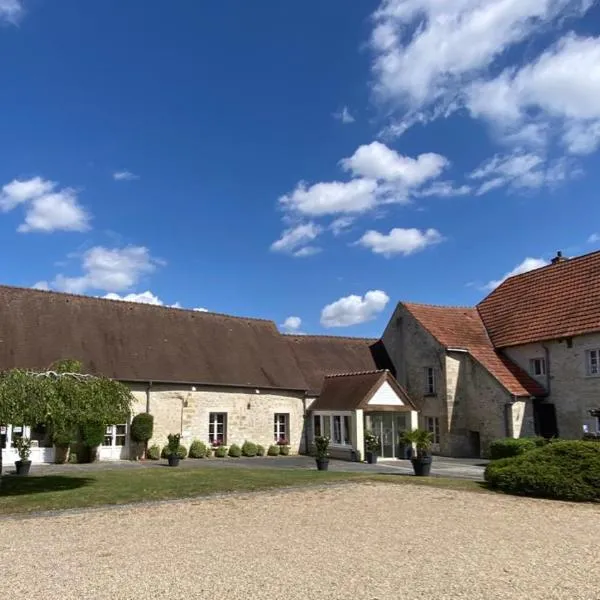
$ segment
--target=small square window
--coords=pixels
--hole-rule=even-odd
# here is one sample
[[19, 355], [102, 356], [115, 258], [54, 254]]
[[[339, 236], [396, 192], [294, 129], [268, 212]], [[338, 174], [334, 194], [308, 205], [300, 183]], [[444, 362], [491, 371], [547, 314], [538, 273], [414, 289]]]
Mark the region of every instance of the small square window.
[[530, 364], [530, 372], [532, 376], [537, 377], [546, 375], [546, 363], [545, 358], [533, 358], [529, 360]]

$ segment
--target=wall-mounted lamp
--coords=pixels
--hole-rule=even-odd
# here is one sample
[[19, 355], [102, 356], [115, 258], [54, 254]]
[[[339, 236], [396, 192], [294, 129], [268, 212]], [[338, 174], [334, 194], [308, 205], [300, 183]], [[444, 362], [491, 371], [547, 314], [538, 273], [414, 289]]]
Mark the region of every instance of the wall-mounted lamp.
[[251, 404], [250, 400], [247, 404], [247, 409], [250, 410], [251, 408]]
[[194, 386], [192, 386], [191, 389], [192, 392], [195, 392], [196, 391], [196, 387]]

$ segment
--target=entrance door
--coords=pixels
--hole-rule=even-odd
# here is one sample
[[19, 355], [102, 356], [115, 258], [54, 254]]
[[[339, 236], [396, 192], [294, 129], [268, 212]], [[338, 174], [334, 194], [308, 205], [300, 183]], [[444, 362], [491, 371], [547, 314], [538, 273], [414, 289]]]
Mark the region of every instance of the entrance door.
[[122, 460], [127, 458], [128, 442], [128, 428], [126, 424], [120, 424], [107, 426], [102, 446], [99, 449], [99, 460]]
[[404, 445], [400, 442], [402, 434], [406, 429], [406, 413], [401, 413], [387, 412], [385, 413], [371, 413], [366, 416], [366, 429], [372, 431], [380, 440], [380, 447], [379, 456], [382, 458], [405, 458], [405, 452]]

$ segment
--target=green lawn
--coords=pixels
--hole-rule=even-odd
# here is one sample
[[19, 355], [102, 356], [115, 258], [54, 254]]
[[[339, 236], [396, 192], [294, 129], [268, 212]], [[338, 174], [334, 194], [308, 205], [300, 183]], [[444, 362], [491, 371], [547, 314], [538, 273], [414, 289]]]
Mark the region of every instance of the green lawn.
[[3, 477], [0, 486], [0, 514], [27, 513], [37, 511], [57, 510], [193, 497], [220, 493], [253, 491], [294, 486], [307, 486], [339, 482], [366, 481], [375, 481], [391, 483], [405, 483], [474, 491], [483, 489], [477, 482], [436, 478], [418, 478], [394, 475], [372, 475], [361, 473], [323, 472], [308, 470], [212, 468], [189, 468], [181, 467], [174, 469], [118, 469], [102, 471], [79, 472], [71, 474], [21, 477], [11, 476]]

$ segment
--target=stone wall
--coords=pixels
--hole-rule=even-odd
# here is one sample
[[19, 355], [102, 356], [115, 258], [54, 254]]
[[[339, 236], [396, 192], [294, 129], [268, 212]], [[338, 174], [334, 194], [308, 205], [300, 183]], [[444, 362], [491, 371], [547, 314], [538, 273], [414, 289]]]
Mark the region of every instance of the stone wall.
[[559, 437], [578, 439], [582, 436], [583, 422], [589, 419], [588, 410], [592, 408], [600, 408], [600, 376], [587, 376], [586, 359], [586, 350], [600, 349], [600, 334], [592, 334], [572, 338], [571, 348], [566, 341], [553, 340], [542, 344], [529, 344], [505, 349], [506, 355], [529, 372], [529, 359], [546, 356], [547, 349], [547, 372], [549, 379], [538, 378], [549, 390], [548, 401], [553, 403], [556, 408]]
[[[211, 412], [227, 413], [227, 445], [236, 444], [241, 446], [246, 439], [267, 447], [274, 442], [274, 414], [279, 413], [289, 414], [290, 444], [291, 452], [296, 453], [303, 450], [304, 409], [303, 394], [299, 392], [271, 391], [260, 390], [258, 394], [254, 389], [242, 389], [196, 386], [195, 392], [191, 386], [174, 386], [154, 384], [150, 389], [149, 410], [154, 416], [154, 435], [150, 443], [165, 446], [168, 433], [181, 433], [182, 443], [188, 447], [193, 440], [208, 441], [209, 429], [209, 416]], [[135, 412], [142, 412], [146, 410], [146, 389], [133, 386]]]

